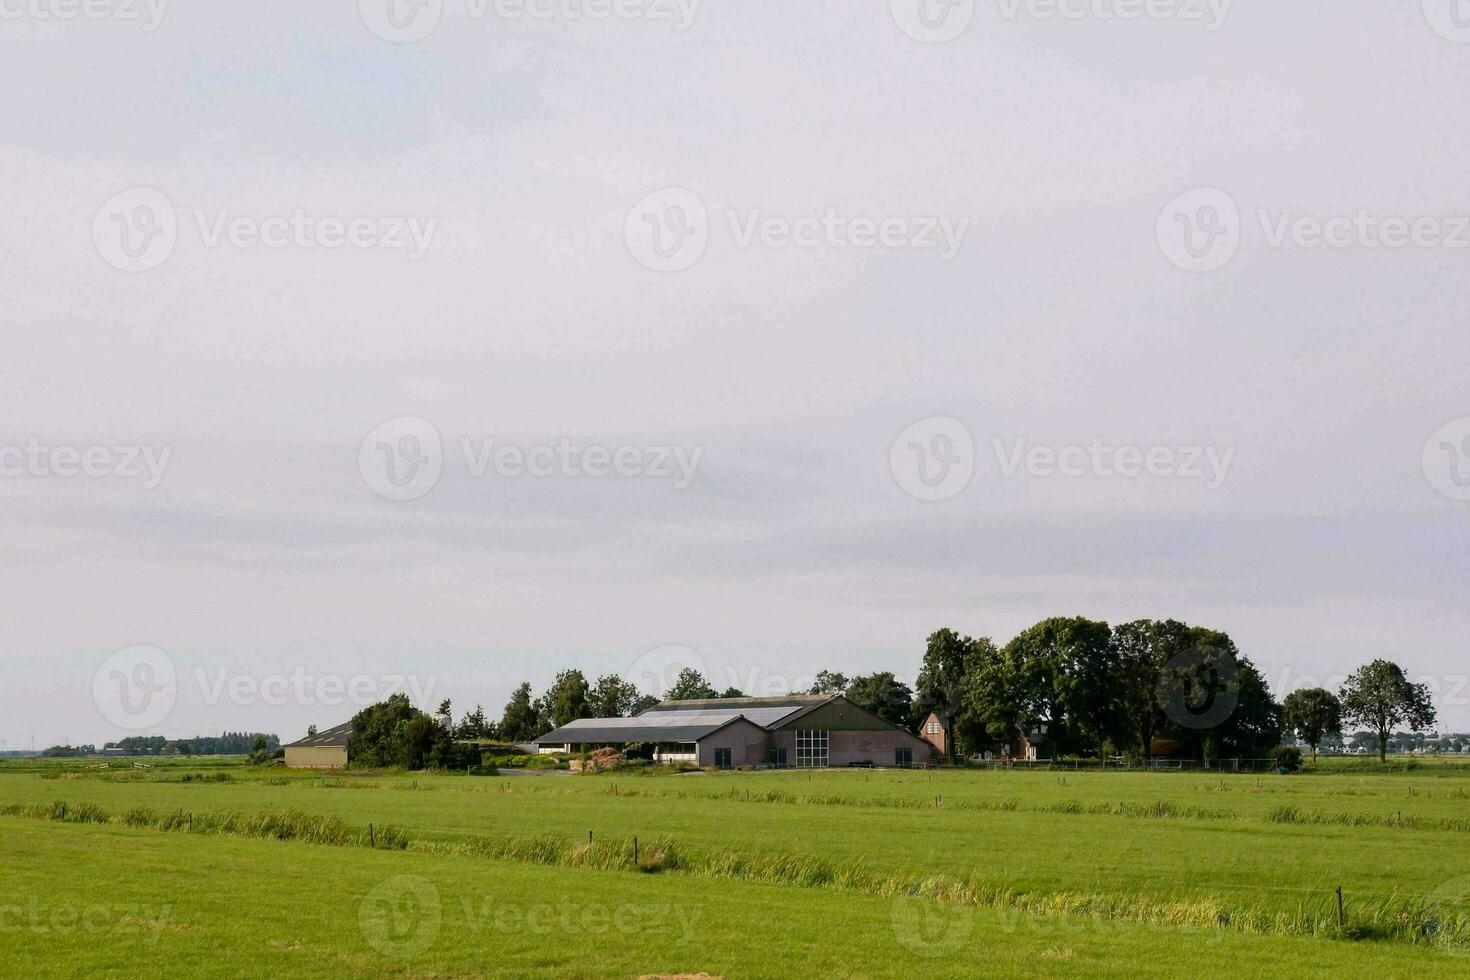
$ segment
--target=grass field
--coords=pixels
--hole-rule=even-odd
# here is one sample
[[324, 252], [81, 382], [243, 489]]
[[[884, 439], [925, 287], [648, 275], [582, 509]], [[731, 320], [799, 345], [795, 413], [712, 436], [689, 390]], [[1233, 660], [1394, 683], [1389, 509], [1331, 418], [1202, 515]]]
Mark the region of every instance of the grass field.
[[[1403, 773], [1335, 763], [1298, 776], [1046, 771], [861, 771], [493, 776], [296, 773], [184, 761], [147, 770], [86, 770], [79, 763], [0, 764], [0, 839], [5, 883], [0, 905], [0, 962], [26, 963], [31, 976], [106, 971], [138, 975], [244, 976], [280, 970], [309, 975], [422, 976], [528, 975], [617, 976], [700, 971], [735, 977], [803, 974], [1049, 976], [1304, 975], [1436, 977], [1470, 976], [1470, 767], [1431, 763]], [[1338, 923], [1336, 888], [1343, 888], [1343, 924]]]

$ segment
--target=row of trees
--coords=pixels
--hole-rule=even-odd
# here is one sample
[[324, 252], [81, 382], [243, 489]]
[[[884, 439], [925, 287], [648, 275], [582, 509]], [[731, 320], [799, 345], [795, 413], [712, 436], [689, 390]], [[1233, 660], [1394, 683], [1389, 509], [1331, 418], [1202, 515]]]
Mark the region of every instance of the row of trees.
[[[945, 627], [929, 636], [914, 689], [887, 670], [850, 678], [836, 670], [820, 670], [806, 694], [841, 695], [888, 721], [917, 731], [932, 711], [944, 724], [959, 755], [1011, 744], [1018, 728], [1043, 725], [1055, 755], [1152, 755], [1163, 741], [1174, 753], [1202, 759], [1263, 756], [1292, 734], [1313, 748], [1347, 724], [1365, 725], [1377, 734], [1382, 757], [1392, 731], [1402, 724], [1419, 731], [1435, 722], [1427, 687], [1409, 682], [1399, 666], [1379, 659], [1355, 672], [1337, 695], [1319, 688], [1297, 691], [1278, 704], [1263, 675], [1225, 632], [1172, 620], [1138, 620], [1113, 626], [1083, 617], [1052, 617], [1035, 624], [1001, 646], [986, 637], [970, 637]], [[592, 682], [578, 669], [566, 669], [537, 697], [528, 682], [516, 687], [498, 722], [488, 719], [479, 705], [453, 731], [457, 738], [528, 741], [580, 717], [630, 717], [659, 702], [616, 674], [602, 675]], [[718, 692], [699, 671], [685, 667], [665, 695], [668, 700], [744, 696], [734, 687]]]

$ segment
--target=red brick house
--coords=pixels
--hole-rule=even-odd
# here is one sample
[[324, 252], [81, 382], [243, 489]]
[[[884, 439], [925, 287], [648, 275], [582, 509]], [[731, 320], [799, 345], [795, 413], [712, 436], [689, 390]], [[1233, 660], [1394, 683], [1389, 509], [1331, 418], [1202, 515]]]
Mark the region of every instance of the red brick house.
[[919, 737], [933, 746], [936, 756], [947, 758], [951, 756], [953, 747], [948, 730], [942, 720], [936, 714], [931, 712], [925, 720], [920, 730]]

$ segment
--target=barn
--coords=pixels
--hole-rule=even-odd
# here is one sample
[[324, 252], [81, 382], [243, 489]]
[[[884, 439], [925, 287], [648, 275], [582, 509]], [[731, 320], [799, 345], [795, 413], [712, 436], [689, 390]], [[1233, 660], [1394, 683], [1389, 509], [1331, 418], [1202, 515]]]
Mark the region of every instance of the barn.
[[346, 768], [348, 761], [348, 745], [353, 732], [352, 725], [349, 721], [284, 746], [286, 767], [295, 768]]
[[591, 718], [575, 720], [534, 740], [540, 752], [571, 752], [603, 746], [622, 748], [634, 743], [652, 744], [655, 762], [687, 762], [717, 768], [752, 766], [811, 768], [861, 765], [905, 767], [930, 763], [934, 747], [928, 742], [848, 701], [844, 696], [793, 695], [784, 697], [748, 697], [665, 701], [631, 718]]

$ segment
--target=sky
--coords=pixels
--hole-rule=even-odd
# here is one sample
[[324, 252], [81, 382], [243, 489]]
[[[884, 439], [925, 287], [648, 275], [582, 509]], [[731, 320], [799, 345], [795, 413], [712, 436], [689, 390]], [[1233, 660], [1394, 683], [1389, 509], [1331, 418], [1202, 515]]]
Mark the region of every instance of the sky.
[[0, 0], [0, 318], [0, 737], [2, 749], [247, 729], [296, 738], [394, 690], [495, 715], [521, 680], [541, 690], [566, 666], [657, 686], [683, 664], [754, 694], [798, 688], [820, 669], [915, 675], [927, 635], [943, 625], [998, 641], [1049, 615], [1175, 618], [1227, 631], [1281, 695], [1387, 656], [1433, 689], [1444, 730], [1469, 730], [1470, 263], [1470, 12], [1447, 0], [1270, 4], [1195, 0], [871, 0], [863, 3], [688, 0], [335, 0], [307, 5], [111, 0]]

